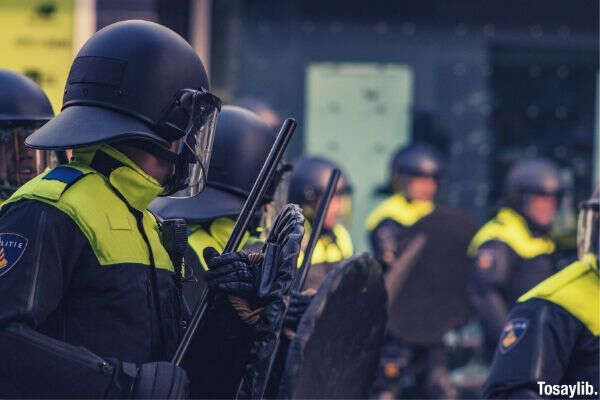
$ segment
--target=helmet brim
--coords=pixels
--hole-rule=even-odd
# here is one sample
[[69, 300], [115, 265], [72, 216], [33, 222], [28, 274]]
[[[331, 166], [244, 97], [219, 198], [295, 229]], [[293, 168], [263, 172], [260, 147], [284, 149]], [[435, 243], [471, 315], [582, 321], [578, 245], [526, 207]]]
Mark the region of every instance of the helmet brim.
[[138, 119], [110, 109], [99, 107], [77, 105], [68, 107], [33, 133], [27, 137], [25, 144], [33, 148], [47, 150], [60, 150], [78, 148], [103, 143], [135, 139], [149, 140], [164, 146], [170, 146], [167, 141], [154, 133], [147, 124]]
[[153, 201], [149, 206], [149, 210], [163, 219], [180, 218], [185, 219], [187, 223], [200, 223], [213, 220], [222, 217], [235, 217], [240, 213], [246, 198], [212, 187], [208, 183], [202, 192], [192, 197], [184, 198], [160, 197]]

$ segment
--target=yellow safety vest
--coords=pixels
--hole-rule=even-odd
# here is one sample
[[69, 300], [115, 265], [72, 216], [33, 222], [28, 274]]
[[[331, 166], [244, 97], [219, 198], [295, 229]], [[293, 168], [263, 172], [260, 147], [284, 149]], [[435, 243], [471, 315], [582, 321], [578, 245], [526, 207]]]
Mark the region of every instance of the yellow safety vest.
[[495, 240], [500, 241], [506, 244], [511, 248], [521, 257], [525, 259], [530, 259], [543, 254], [552, 254], [555, 250], [555, 243], [550, 237], [534, 237], [528, 227], [524, 218], [511, 208], [502, 208], [498, 213], [495, 218], [488, 222], [476, 233], [471, 242], [468, 249], [469, 256], [475, 256], [480, 246], [489, 241]]
[[[23, 199], [36, 200], [58, 208], [73, 220], [88, 240], [100, 265], [106, 266], [127, 263], [150, 265], [150, 258], [147, 245], [137, 227], [136, 219], [127, 206], [115, 192], [113, 188], [119, 190], [127, 199], [130, 205], [142, 213], [143, 227], [151, 247], [156, 267], [170, 271], [174, 270], [171, 260], [160, 240], [160, 234], [156, 219], [147, 209], [148, 204], [164, 190], [156, 180], [148, 175], [124, 155], [106, 144], [75, 151], [76, 158], [67, 165], [43, 173], [24, 184], [7, 200], [3, 203], [2, 207]], [[108, 178], [93, 169], [89, 165], [94, 154], [99, 149], [124, 165], [113, 170]], [[68, 179], [44, 179], [59, 168]]]
[[435, 205], [429, 201], [408, 201], [401, 193], [396, 193], [388, 198], [378, 205], [372, 213], [368, 217], [366, 221], [366, 227], [369, 232], [373, 231], [383, 220], [390, 219], [398, 223], [403, 226], [411, 226], [422, 218], [429, 214], [435, 209]]
[[[221, 217], [212, 221], [209, 226], [208, 231], [198, 225], [190, 227], [191, 232], [188, 237], [188, 244], [194, 251], [204, 269], [209, 270], [203, 256], [204, 249], [208, 247], [213, 247], [220, 253], [222, 252], [229, 237], [234, 228], [235, 222], [231, 218], [225, 217]], [[246, 232], [243, 237], [238, 250], [240, 250], [246, 245], [250, 238], [250, 234]]]
[[[311, 263], [313, 265], [323, 263], [335, 263], [352, 256], [353, 254], [353, 245], [351, 237], [348, 231], [340, 224], [336, 224], [332, 230], [335, 237], [333, 241], [330, 235], [323, 235], [318, 239], [312, 254]], [[310, 225], [305, 221], [304, 247], [305, 246], [310, 236]], [[304, 257], [304, 252], [301, 251], [298, 258], [298, 266], [300, 266]]]
[[600, 283], [597, 268], [593, 264], [598, 262], [592, 254], [571, 264], [567, 267], [538, 284], [519, 298], [517, 302], [524, 302], [530, 299], [537, 298], [546, 300], [561, 306], [581, 322], [596, 336], [600, 336]]

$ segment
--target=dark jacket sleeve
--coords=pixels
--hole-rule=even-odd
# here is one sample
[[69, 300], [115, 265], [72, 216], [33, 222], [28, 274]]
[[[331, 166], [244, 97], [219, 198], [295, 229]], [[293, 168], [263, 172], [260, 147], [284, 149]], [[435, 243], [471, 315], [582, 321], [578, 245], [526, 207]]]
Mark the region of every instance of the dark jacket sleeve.
[[369, 234], [369, 239], [373, 253], [376, 259], [382, 266], [385, 272], [389, 271], [390, 266], [395, 259], [398, 258], [400, 251], [400, 234], [406, 229], [396, 222], [390, 219], [385, 219], [374, 228]]
[[[574, 347], [584, 328], [582, 324], [564, 309], [548, 301], [540, 299], [533, 299], [517, 304], [509, 315], [505, 330], [501, 337], [495, 353], [488, 378], [484, 386], [483, 393], [486, 398], [520, 398], [536, 396], [539, 390], [538, 383], [543, 381], [547, 384], [559, 384], [564, 375]], [[515, 331], [516, 335], [506, 339], [511, 334], [509, 326], [514, 326], [520, 324], [519, 330]]]
[[78, 258], [84, 246], [89, 246], [88, 241], [71, 219], [55, 207], [33, 200], [23, 200], [3, 208], [0, 218], [0, 234], [4, 237], [20, 237], [22, 252], [12, 252], [6, 265], [0, 271], [0, 291], [4, 300], [0, 312], [0, 352], [3, 358], [0, 368], [0, 393], [2, 397], [24, 397], [68, 396], [83, 397], [122, 396], [123, 387], [132, 384], [131, 379], [120, 372], [122, 364], [115, 360], [105, 360], [81, 347], [77, 347], [40, 333], [40, 327], [49, 315], [55, 311], [68, 291], [70, 279], [77, 267]]
[[477, 314], [483, 326], [487, 342], [494, 347], [500, 335], [507, 317], [510, 305], [506, 304], [506, 301], [502, 294], [502, 290], [508, 284], [511, 265], [514, 261], [515, 253], [505, 244], [498, 241], [490, 241], [485, 243], [479, 248], [475, 257], [468, 288], [470, 302]]

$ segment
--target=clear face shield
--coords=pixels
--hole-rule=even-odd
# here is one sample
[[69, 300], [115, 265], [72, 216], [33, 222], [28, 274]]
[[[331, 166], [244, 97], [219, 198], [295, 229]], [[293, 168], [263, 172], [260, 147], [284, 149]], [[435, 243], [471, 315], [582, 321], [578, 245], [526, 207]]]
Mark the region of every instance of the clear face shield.
[[599, 249], [599, 212], [598, 205], [587, 205], [583, 204], [578, 216], [577, 240], [578, 258], [581, 259], [587, 254], [592, 254], [598, 257]]
[[194, 196], [202, 191], [206, 183], [217, 119], [221, 106], [221, 101], [215, 96], [206, 91], [198, 90], [184, 89], [174, 101], [166, 114], [165, 118], [158, 125], [161, 134], [174, 142], [179, 141], [173, 176], [166, 185], [165, 196], [184, 198]]
[[0, 127], [0, 198], [6, 198], [23, 184], [43, 172], [47, 167], [51, 167], [57, 164], [57, 158], [55, 152], [49, 151], [36, 150], [25, 146], [25, 139], [30, 134], [39, 126], [32, 125], [28, 126], [20, 126]]

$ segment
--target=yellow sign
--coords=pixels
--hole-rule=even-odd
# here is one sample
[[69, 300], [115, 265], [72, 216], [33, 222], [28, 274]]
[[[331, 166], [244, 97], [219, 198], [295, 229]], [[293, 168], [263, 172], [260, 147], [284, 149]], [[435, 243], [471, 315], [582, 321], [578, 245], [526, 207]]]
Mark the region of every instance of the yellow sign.
[[73, 57], [74, 0], [1, 0], [0, 6], [0, 68], [4, 68], [25, 74], [40, 84], [50, 99], [55, 112], [60, 111], [65, 84]]

